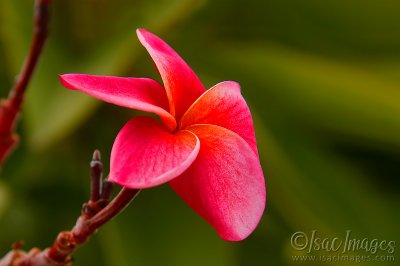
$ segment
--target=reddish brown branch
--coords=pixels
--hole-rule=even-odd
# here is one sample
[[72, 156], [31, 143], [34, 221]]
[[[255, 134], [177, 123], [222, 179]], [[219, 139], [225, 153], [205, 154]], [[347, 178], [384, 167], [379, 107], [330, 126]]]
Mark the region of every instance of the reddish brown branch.
[[7, 99], [0, 100], [0, 167], [8, 155], [18, 142], [18, 137], [14, 132], [18, 116], [20, 112], [25, 92], [39, 58], [47, 37], [49, 18], [51, 0], [36, 0], [35, 3], [34, 28], [33, 40], [32, 41], [29, 53], [21, 71], [17, 78], [13, 88], [11, 90]]
[[[91, 235], [92, 235], [103, 225], [109, 221], [122, 211], [135, 197], [138, 194], [139, 190], [135, 190], [123, 188], [113, 201], [91, 218], [89, 218], [83, 213], [78, 219], [75, 225], [71, 231], [65, 231], [60, 233], [52, 246], [42, 252], [39, 256], [43, 256], [52, 263], [43, 265], [68, 265], [71, 260], [70, 256], [77, 248], [85, 243]], [[35, 266], [38, 264], [27, 264], [31, 266]]]
[[[140, 190], [136, 189], [132, 189], [122, 188], [118, 195], [110, 202], [111, 192], [111, 183], [101, 179], [102, 172], [101, 171], [102, 165], [100, 161], [100, 153], [96, 150], [93, 155], [91, 163], [91, 193], [90, 200], [83, 205], [81, 214], [72, 230], [60, 232], [52, 246], [42, 251], [36, 248], [33, 249], [27, 253], [20, 249], [22, 244], [19, 242], [13, 245], [13, 250], [8, 253], [4, 258], [0, 260], [0, 266], [61, 266], [72, 265], [72, 261], [71, 254], [79, 247], [88, 241], [89, 237], [95, 233], [99, 228], [120, 213], [133, 200]], [[100, 192], [95, 189], [93, 188], [98, 188]]]

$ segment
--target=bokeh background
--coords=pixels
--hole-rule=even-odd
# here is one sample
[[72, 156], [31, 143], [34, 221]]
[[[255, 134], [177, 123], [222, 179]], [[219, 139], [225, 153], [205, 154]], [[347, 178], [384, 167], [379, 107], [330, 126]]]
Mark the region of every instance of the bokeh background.
[[[166, 185], [144, 191], [125, 212], [104, 227], [74, 256], [76, 265], [123, 266], [137, 265], [204, 266], [300, 265], [291, 256], [299, 254], [290, 244], [291, 235], [299, 230], [309, 234], [316, 229], [318, 236], [344, 239], [346, 230], [351, 230], [352, 237], [395, 241], [399, 244], [400, 127], [400, 2], [396, 0], [327, 0], [323, 1], [235, 0], [204, 1], [200, 0], [72, 0], [54, 1], [51, 34], [29, 90], [18, 130], [22, 137], [22, 142], [6, 163], [0, 174], [0, 254], [5, 254], [14, 240], [25, 239], [26, 249], [36, 246], [43, 248], [51, 244], [58, 231], [72, 226], [89, 194], [89, 162], [94, 148], [102, 150], [106, 173], [112, 143], [119, 129], [138, 112], [99, 102], [79, 93], [62, 89], [56, 74], [72, 72], [111, 75], [151, 77], [160, 80], [151, 60], [136, 38], [134, 29], [141, 27], [151, 30], [172, 45], [193, 68], [207, 87], [224, 80], [238, 81], [253, 113], [260, 155], [267, 183], [268, 205], [259, 227], [247, 240], [239, 243], [228, 243], [221, 240], [210, 226], [200, 218]], [[6, 96], [27, 52], [32, 34], [32, 0], [0, 0], [0, 97]], [[399, 265], [399, 251], [395, 249], [396, 262], [308, 262], [307, 265]], [[352, 255], [371, 255], [363, 250]]]

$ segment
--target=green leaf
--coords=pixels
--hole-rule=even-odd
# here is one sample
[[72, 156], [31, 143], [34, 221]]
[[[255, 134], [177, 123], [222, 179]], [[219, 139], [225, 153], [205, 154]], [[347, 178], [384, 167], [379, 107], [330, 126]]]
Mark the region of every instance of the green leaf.
[[228, 72], [230, 78], [243, 79], [247, 83], [242, 83], [243, 91], [247, 93], [256, 106], [262, 113], [269, 106], [284, 113], [295, 124], [347, 136], [353, 140], [363, 144], [367, 142], [371, 145], [384, 144], [389, 150], [400, 146], [400, 106], [398, 102], [400, 81], [374, 72], [357, 65], [309, 54], [283, 47], [266, 43], [262, 45], [248, 45], [244, 46], [228, 44], [210, 54], [214, 61], [208, 62], [202, 61], [210, 72], [220, 73], [222, 68], [226, 77]]
[[[29, 8], [33, 11], [33, 2], [23, 1], [4, 0], [0, 2], [0, 41], [2, 44], [4, 51], [4, 58], [1, 59], [1, 64], [6, 65], [5, 69], [10, 78], [15, 77], [22, 67], [23, 60], [28, 52], [29, 44], [31, 36], [33, 20], [33, 13], [26, 13]], [[32, 19], [24, 19], [27, 17]]]
[[0, 218], [1, 218], [5, 211], [8, 207], [10, 202], [10, 192], [8, 188], [4, 183], [0, 181]]

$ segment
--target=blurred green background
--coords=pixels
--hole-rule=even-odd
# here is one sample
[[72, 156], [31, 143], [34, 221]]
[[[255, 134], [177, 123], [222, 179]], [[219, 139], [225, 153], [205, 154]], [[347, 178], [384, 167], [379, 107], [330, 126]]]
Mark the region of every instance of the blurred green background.
[[[119, 129], [138, 112], [96, 101], [82, 94], [62, 88], [56, 75], [60, 73], [84, 73], [129, 76], [146, 76], [160, 80], [151, 60], [136, 38], [135, 29], [141, 27], [149, 29], [171, 44], [193, 68], [207, 87], [224, 80], [238, 80], [253, 113], [260, 155], [267, 183], [268, 205], [259, 227], [247, 240], [239, 243], [228, 243], [221, 240], [211, 227], [186, 206], [167, 185], [144, 191], [125, 212], [104, 227], [75, 256], [75, 265], [124, 266], [132, 265], [205, 266], [301, 265], [292, 256], [306, 253], [296, 251], [291, 245], [291, 236], [299, 230], [309, 234], [316, 229], [318, 236], [344, 239], [347, 230], [351, 230], [351, 237], [360, 238], [400, 241], [399, 217], [400, 154], [400, 2], [396, 0], [327, 0], [323, 1], [233, 0], [206, 1], [198, 0], [73, 0], [69, 1], [54, 1], [51, 34], [27, 95], [22, 118], [18, 128], [23, 140], [2, 169], [0, 180], [0, 254], [5, 254], [14, 240], [25, 239], [26, 249], [36, 246], [43, 248], [51, 244], [58, 232], [72, 226], [89, 194], [89, 162], [94, 148], [102, 150], [106, 173], [112, 143]], [[0, 97], [6, 97], [27, 52], [32, 34], [32, 0], [0, 0]], [[398, 265], [398, 250], [394, 250], [395, 262], [369, 261], [360, 265]], [[357, 265], [361, 263], [343, 262], [307, 262], [306, 265]], [[351, 255], [372, 255], [362, 250]], [[386, 251], [377, 254], [389, 255]]]

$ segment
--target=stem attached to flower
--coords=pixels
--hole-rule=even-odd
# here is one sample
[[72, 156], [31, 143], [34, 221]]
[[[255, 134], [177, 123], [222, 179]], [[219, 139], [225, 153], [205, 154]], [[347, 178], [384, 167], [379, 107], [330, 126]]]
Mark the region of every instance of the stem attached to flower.
[[45, 43], [47, 36], [49, 20], [51, 0], [36, 0], [35, 3], [34, 28], [34, 34], [29, 53], [21, 71], [7, 99], [0, 100], [0, 167], [8, 155], [18, 142], [18, 136], [13, 132], [15, 127], [18, 116], [19, 115], [24, 96], [26, 90]]
[[12, 265], [15, 266], [64, 266], [72, 264], [71, 254], [79, 247], [88, 241], [90, 236], [94, 234], [99, 228], [124, 210], [140, 191], [139, 189], [134, 189], [122, 188], [116, 197], [110, 202], [112, 191], [112, 187], [111, 183], [101, 178], [102, 174], [102, 164], [100, 160], [100, 153], [96, 150], [93, 155], [91, 163], [91, 193], [90, 200], [83, 205], [81, 214], [72, 230], [60, 232], [52, 246], [42, 251], [36, 248], [27, 253], [20, 250], [21, 245], [15, 245], [13, 249], [4, 258], [0, 260], [0, 266]]

